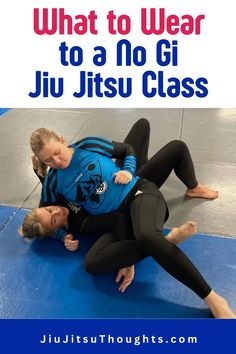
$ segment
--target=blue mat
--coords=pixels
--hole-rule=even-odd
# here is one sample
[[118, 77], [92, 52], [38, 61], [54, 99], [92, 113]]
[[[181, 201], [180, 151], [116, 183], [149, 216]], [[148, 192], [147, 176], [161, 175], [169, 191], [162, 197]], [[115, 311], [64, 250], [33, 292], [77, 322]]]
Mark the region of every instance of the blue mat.
[[16, 207], [12, 207], [2, 206], [0, 204], [0, 231], [4, 228], [6, 224], [10, 221], [14, 214], [16, 213], [17, 209]]
[[9, 108], [0, 108], [0, 116], [4, 114], [5, 113], [11, 109]]
[[[86, 273], [83, 268], [83, 257], [94, 240], [85, 236], [81, 238], [79, 251], [74, 253], [67, 251], [61, 243], [52, 240], [38, 241], [27, 243], [18, 235], [17, 231], [27, 210], [18, 210], [15, 214], [15, 208], [9, 207], [0, 207], [0, 224], [5, 225], [0, 232], [0, 295], [1, 301], [0, 318], [159, 318], [205, 318], [210, 317], [210, 313], [205, 304], [194, 293], [174, 279], [168, 274], [149, 257], [136, 265], [136, 273], [134, 282], [124, 294], [119, 293], [117, 285], [114, 281], [115, 273], [98, 276], [92, 276]], [[184, 243], [181, 247], [190, 257], [214, 289], [227, 298], [234, 310], [236, 310], [236, 284], [235, 280], [236, 266], [236, 239], [202, 235], [197, 235]]]

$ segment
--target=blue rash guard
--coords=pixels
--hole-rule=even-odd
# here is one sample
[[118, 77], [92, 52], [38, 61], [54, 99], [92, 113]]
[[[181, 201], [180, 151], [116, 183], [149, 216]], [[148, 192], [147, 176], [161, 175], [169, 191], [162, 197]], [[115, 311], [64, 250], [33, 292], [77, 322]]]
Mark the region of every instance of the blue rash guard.
[[66, 200], [84, 208], [88, 213], [96, 215], [107, 213], [117, 210], [124, 199], [136, 183], [139, 177], [133, 176], [132, 180], [127, 184], [114, 184], [114, 173], [120, 171], [120, 168], [116, 166], [112, 158], [124, 159], [123, 169], [134, 175], [136, 167], [136, 159], [132, 147], [123, 143], [118, 143], [108, 139], [97, 137], [87, 137], [70, 146], [75, 150], [69, 166], [65, 169], [50, 169], [43, 186], [40, 205], [42, 206], [56, 204], [60, 204], [62, 200]]

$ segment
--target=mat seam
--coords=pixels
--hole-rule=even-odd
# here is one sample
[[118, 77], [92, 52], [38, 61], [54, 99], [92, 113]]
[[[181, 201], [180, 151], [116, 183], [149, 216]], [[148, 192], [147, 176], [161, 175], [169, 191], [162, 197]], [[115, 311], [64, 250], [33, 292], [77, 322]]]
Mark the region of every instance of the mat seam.
[[[17, 209], [9, 218], [3, 225], [0, 230], [0, 234], [3, 230], [20, 210], [24, 210], [28, 211], [32, 209], [26, 208], [24, 208], [23, 205], [22, 205], [17, 208]], [[203, 236], [214, 237], [231, 239], [236, 239], [236, 236], [220, 235], [213, 234], [209, 233], [205, 233], [199, 232], [201, 233], [197, 233], [193, 236]], [[163, 230], [165, 233], [171, 230], [171, 228], [164, 228]], [[1, 205], [0, 203], [0, 206], [4, 206], [6, 205]], [[11, 207], [11, 206], [5, 206], [7, 207]], [[165, 235], [166, 237], [166, 234]]]

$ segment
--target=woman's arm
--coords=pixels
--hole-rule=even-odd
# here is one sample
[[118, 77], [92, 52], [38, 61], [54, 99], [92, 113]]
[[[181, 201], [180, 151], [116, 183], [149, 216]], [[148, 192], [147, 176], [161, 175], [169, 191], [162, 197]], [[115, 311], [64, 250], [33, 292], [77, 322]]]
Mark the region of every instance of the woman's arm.
[[93, 136], [95, 137], [88, 137], [81, 140], [71, 145], [77, 147], [81, 149], [85, 149], [111, 158], [122, 159], [123, 161], [123, 165], [122, 170], [128, 171], [133, 175], [136, 169], [136, 159], [134, 150], [130, 144], [116, 142], [109, 139]]
[[106, 232], [112, 232], [115, 237], [119, 240], [126, 239], [132, 239], [132, 230], [129, 223], [126, 215], [122, 213], [118, 212], [114, 212], [106, 214], [100, 215], [90, 215], [82, 209], [81, 209], [78, 216], [70, 214], [69, 223], [69, 230], [72, 232], [85, 235], [92, 235], [90, 234], [100, 235]]
[[47, 166], [38, 159], [34, 153], [31, 157], [31, 158], [33, 169], [35, 173], [39, 179], [41, 183], [42, 184], [43, 184], [47, 174]]

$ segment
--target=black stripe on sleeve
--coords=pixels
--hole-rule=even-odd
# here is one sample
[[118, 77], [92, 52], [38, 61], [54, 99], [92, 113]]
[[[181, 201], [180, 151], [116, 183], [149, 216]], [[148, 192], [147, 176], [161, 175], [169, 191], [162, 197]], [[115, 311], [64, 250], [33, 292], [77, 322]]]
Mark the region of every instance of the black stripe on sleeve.
[[87, 137], [80, 140], [72, 144], [77, 147], [79, 146], [79, 145], [87, 140], [92, 140], [104, 143], [104, 144], [111, 145], [112, 148], [113, 144], [113, 141], [109, 139], [104, 138], [100, 137], [92, 136], [91, 137]]
[[120, 159], [123, 159], [128, 156], [135, 156], [135, 152], [134, 149], [131, 145], [123, 143], [117, 142], [113, 142], [114, 149], [113, 150], [113, 155], [112, 157]]
[[[112, 150], [105, 147], [101, 145], [97, 144], [88, 143], [78, 147], [81, 149], [83, 149], [88, 150], [94, 152], [98, 152], [100, 154], [105, 156], [112, 157], [113, 153], [113, 151]], [[97, 150], [92, 150], [94, 149], [99, 149]]]

